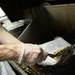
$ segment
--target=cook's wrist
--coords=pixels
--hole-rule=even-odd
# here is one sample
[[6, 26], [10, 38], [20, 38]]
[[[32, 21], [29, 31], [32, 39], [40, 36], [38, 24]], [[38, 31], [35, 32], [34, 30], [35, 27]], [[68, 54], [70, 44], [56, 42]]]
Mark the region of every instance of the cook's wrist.
[[18, 63], [21, 63], [23, 58], [25, 48], [24, 47], [24, 43], [20, 43], [20, 46], [17, 51], [18, 57], [18, 61], [17, 59]]

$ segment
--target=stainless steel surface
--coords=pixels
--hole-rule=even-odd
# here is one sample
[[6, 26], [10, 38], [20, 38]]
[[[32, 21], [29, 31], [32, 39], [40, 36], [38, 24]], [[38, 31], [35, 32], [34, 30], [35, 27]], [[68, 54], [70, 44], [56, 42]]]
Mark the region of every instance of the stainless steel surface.
[[0, 75], [17, 75], [15, 73], [8, 63], [9, 62], [3, 61], [5, 62], [0, 62]]

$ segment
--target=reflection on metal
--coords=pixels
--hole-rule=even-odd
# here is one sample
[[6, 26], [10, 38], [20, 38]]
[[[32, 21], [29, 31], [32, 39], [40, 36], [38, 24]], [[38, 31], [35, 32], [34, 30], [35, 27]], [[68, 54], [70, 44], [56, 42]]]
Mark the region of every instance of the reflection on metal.
[[3, 61], [5, 62], [0, 62], [0, 75], [16, 75], [14, 71], [12, 69], [8, 63], [9, 62]]
[[5, 13], [4, 12], [0, 6], [0, 22], [1, 22], [7, 19], [7, 17]]
[[25, 32], [31, 24], [32, 22], [32, 18], [30, 18], [32, 17], [28, 18], [28, 22], [27, 20], [24, 21], [29, 23], [28, 24], [26, 28], [24, 30], [20, 35], [18, 38], [19, 40]]

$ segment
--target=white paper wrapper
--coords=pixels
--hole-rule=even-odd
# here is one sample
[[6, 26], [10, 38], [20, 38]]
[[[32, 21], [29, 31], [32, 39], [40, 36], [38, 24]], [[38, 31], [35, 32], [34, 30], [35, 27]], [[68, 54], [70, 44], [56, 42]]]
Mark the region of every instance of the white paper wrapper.
[[[57, 37], [57, 38], [53, 40], [46, 43], [40, 45], [40, 47], [44, 50], [45, 50], [50, 54], [55, 54], [59, 52], [63, 49], [72, 45], [70, 44], [62, 38], [61, 37]], [[43, 61], [40, 63], [38, 64], [43, 65], [54, 65], [59, 61], [60, 57], [56, 59], [52, 58], [49, 56], [48, 56], [45, 61]]]

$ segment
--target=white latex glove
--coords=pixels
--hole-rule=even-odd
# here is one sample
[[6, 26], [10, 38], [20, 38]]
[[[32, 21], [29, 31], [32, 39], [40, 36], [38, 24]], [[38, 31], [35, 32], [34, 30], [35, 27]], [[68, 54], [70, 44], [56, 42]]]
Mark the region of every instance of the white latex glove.
[[21, 42], [19, 43], [11, 43], [9, 44], [8, 42], [8, 44], [1, 41], [0, 44], [1, 42], [0, 48], [4, 50], [4, 53], [2, 50], [0, 51], [3, 56], [3, 57], [0, 58], [3, 60], [8, 60], [6, 59], [11, 60], [18, 60], [19, 63], [26, 63], [30, 65], [35, 65], [33, 64], [39, 63], [46, 59], [47, 55], [47, 52], [46, 52], [39, 47], [39, 45], [31, 44], [26, 44]]
[[44, 60], [45, 60], [48, 54], [46, 53], [48, 52], [46, 52], [39, 47], [39, 45], [31, 44], [26, 44], [22, 43], [21, 45], [21, 49], [20, 53], [21, 53], [19, 60], [21, 62], [26, 63], [32, 65], [37, 64], [35, 63], [39, 63]]

